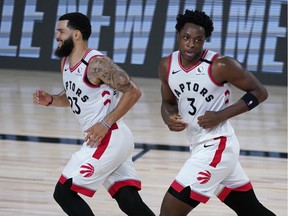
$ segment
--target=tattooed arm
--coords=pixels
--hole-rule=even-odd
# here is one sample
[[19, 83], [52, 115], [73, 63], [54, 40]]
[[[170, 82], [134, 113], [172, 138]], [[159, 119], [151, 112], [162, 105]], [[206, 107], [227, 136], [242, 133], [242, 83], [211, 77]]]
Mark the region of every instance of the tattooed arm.
[[[111, 60], [110, 58], [101, 56], [102, 57], [95, 57], [90, 61], [87, 76], [90, 82], [95, 85], [98, 85], [102, 83], [109, 85], [113, 88], [123, 93], [118, 103], [114, 109], [103, 120], [110, 126], [126, 114], [133, 106], [137, 102], [141, 95], [141, 93], [139, 89], [128, 74]], [[102, 140], [105, 136], [108, 130], [107, 126], [102, 123], [97, 123], [87, 130], [85, 140], [88, 146], [93, 147], [97, 146]]]
[[113, 88], [123, 93], [117, 105], [113, 111], [108, 115], [104, 119], [110, 126], [126, 114], [133, 106], [137, 102], [141, 95], [141, 93], [139, 89], [128, 74], [108, 57], [107, 56], [101, 57], [96, 57], [90, 61], [87, 76], [91, 83], [96, 84], [104, 83], [109, 85]]

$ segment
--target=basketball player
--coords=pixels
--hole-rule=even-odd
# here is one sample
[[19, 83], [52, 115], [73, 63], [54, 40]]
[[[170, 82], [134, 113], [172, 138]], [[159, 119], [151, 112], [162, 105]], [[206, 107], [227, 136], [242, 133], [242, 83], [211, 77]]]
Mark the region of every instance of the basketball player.
[[[251, 73], [247, 71], [233, 58], [222, 56], [218, 53], [203, 48], [204, 42], [211, 34], [214, 28], [212, 20], [203, 12], [195, 10], [186, 10], [184, 14], [178, 14], [176, 27], [179, 50], [162, 59], [159, 64], [158, 73], [162, 84], [161, 89], [162, 99], [161, 112], [163, 120], [171, 131], [178, 131], [187, 130], [187, 137], [190, 144], [191, 155], [180, 170], [164, 197], [161, 207], [161, 216], [185, 216], [200, 203], [206, 203], [214, 192], [218, 198], [232, 209], [240, 216], [270, 216], [275, 215], [261, 204], [255, 196], [252, 185], [242, 168], [238, 160], [240, 150], [238, 141], [228, 119], [252, 109], [267, 98], [268, 94], [265, 88]], [[233, 104], [230, 103], [231, 89], [231, 84], [245, 92], [242, 98]]]
[[53, 95], [41, 90], [34, 92], [34, 103], [40, 105], [62, 107], [70, 107], [78, 120], [85, 138], [84, 142], [80, 150], [74, 154], [64, 169], [54, 191], [54, 197], [57, 202], [68, 215], [75, 216], [90, 216], [94, 215], [87, 203], [77, 193], [92, 197], [100, 186], [104, 186], [113, 198], [115, 198], [121, 210], [128, 215], [138, 215], [148, 216], [154, 214], [142, 200], [138, 192], [141, 188], [141, 183], [136, 173], [132, 160], [132, 155], [134, 147], [134, 141], [130, 130], [121, 119], [139, 99], [141, 95], [140, 90], [126, 72], [118, 66], [109, 58], [98, 51], [87, 47], [89, 37], [91, 33], [91, 27], [90, 20], [84, 15], [80, 13], [68, 13], [59, 18], [55, 37], [58, 43], [58, 47], [55, 53], [62, 61], [62, 67], [64, 91], [57, 95]]

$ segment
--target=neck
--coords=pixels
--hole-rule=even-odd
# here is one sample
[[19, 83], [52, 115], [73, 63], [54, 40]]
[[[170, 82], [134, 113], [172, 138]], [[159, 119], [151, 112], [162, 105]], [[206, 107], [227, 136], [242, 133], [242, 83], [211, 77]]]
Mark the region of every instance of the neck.
[[200, 52], [193, 57], [194, 58], [188, 59], [184, 58], [180, 52], [180, 58], [182, 66], [186, 67], [184, 68], [189, 68], [194, 65], [198, 63], [201, 58], [203, 54], [203, 51], [205, 50], [201, 50], [201, 52]]
[[72, 52], [69, 56], [70, 64], [70, 66], [74, 66], [76, 64], [81, 60], [88, 49], [89, 48], [85, 45], [86, 46], [75, 46]]

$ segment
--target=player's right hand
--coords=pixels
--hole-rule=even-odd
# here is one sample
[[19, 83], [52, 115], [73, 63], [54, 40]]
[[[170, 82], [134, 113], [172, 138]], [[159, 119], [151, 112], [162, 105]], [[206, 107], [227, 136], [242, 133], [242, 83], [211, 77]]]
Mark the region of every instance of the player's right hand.
[[36, 90], [38, 91], [35, 91], [35, 93], [33, 93], [33, 103], [37, 105], [40, 105], [47, 106], [52, 99], [52, 96], [48, 93], [44, 91], [40, 90]]
[[187, 123], [185, 123], [180, 115], [176, 114], [174, 115], [170, 115], [167, 119], [166, 117], [165, 122], [168, 127], [171, 131], [182, 131], [182, 130], [186, 129], [187, 125]]

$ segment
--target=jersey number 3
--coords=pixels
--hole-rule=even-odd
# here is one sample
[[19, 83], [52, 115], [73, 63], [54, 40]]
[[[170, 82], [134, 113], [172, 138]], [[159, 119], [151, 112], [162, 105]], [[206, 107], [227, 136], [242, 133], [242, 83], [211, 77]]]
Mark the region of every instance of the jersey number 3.
[[189, 114], [193, 116], [195, 115], [197, 110], [194, 104], [195, 102], [195, 98], [187, 98], [188, 102], [190, 102], [190, 105], [192, 109], [188, 111]]

